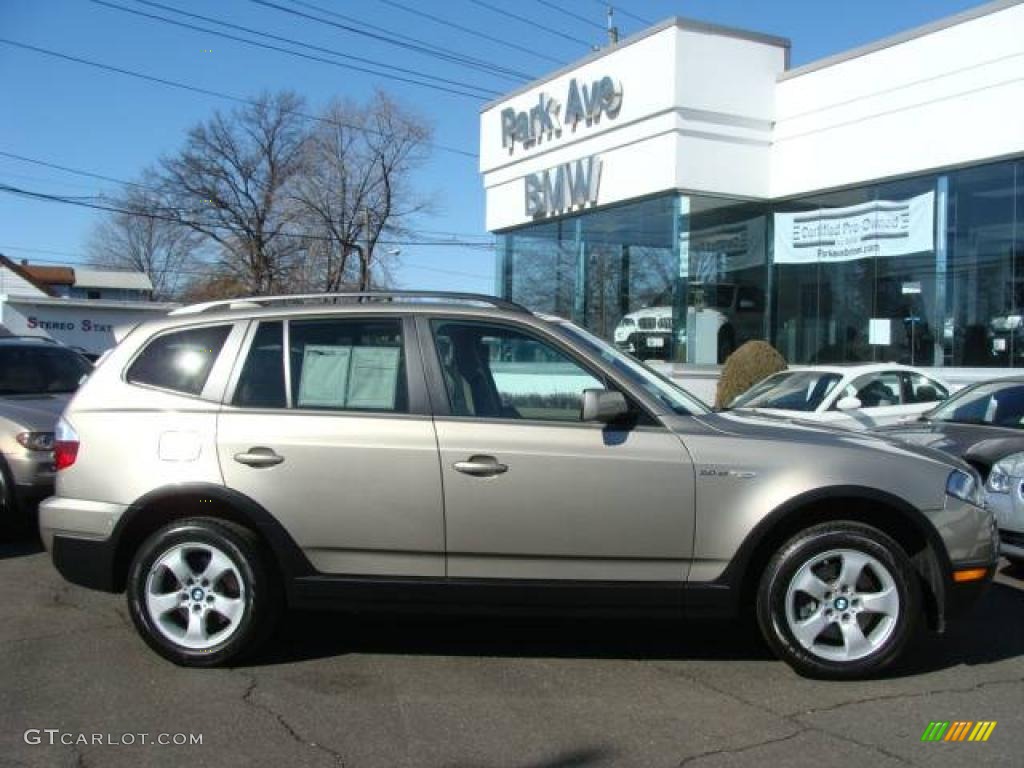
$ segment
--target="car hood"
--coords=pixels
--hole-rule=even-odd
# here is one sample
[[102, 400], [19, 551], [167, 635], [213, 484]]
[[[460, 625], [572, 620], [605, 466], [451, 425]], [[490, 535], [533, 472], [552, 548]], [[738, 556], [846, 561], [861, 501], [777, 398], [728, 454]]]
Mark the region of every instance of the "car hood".
[[53, 431], [58, 418], [71, 398], [71, 394], [62, 394], [55, 394], [15, 395], [0, 397], [0, 416], [34, 431]]
[[888, 438], [898, 439], [907, 443], [944, 451], [965, 459], [986, 471], [998, 460], [1012, 453], [1024, 451], [1024, 435], [1015, 430], [995, 426], [933, 421], [918, 421], [904, 424], [876, 429], [873, 433]]
[[856, 449], [881, 449], [895, 454], [925, 459], [952, 467], [963, 467], [964, 463], [959, 457], [925, 444], [905, 441], [878, 431], [869, 432], [826, 423], [811, 421], [758, 411], [737, 411], [710, 413], [699, 418], [707, 428], [735, 436], [797, 443], [822, 447], [839, 446]]

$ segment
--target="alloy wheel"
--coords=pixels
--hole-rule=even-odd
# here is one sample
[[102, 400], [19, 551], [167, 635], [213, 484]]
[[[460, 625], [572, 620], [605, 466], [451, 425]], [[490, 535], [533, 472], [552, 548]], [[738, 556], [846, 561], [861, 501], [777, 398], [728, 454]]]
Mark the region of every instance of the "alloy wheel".
[[789, 630], [803, 649], [822, 659], [838, 662], [850, 662], [865, 658], [879, 650], [893, 634], [900, 616], [901, 602], [894, 576], [877, 558], [858, 550], [842, 548], [816, 554], [799, 567], [790, 581], [786, 594], [785, 615]]
[[145, 606], [153, 625], [165, 638], [182, 647], [194, 650], [205, 650], [221, 644], [232, 636], [241, 624], [246, 608], [245, 586], [238, 566], [222, 549], [205, 542], [195, 541], [174, 545], [159, 555], [150, 568], [145, 585]]

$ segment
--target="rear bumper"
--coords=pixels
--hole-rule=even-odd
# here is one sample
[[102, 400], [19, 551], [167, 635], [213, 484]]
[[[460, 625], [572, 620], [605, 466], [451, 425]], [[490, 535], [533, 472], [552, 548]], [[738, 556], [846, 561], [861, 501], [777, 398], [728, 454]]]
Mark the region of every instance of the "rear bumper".
[[114, 568], [115, 548], [113, 540], [95, 540], [71, 537], [57, 534], [52, 538], [51, 553], [54, 566], [64, 579], [71, 583], [88, 588], [110, 592], [119, 591], [114, 582]]
[[39, 505], [40, 536], [46, 549], [50, 552], [56, 569], [69, 582], [86, 587], [107, 591], [117, 591], [114, 581], [115, 571], [116, 541], [112, 534], [126, 507], [122, 505], [58, 497], [49, 497]]

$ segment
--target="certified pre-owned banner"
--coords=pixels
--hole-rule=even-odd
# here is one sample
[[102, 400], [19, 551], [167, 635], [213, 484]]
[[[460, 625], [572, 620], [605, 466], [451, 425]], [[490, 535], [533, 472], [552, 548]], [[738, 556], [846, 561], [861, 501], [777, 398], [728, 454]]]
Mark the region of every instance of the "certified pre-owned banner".
[[932, 250], [934, 238], [934, 192], [928, 192], [906, 200], [879, 200], [848, 207], [792, 213], [775, 213], [774, 218], [774, 263], [787, 264], [847, 261], [871, 257], [899, 256]]

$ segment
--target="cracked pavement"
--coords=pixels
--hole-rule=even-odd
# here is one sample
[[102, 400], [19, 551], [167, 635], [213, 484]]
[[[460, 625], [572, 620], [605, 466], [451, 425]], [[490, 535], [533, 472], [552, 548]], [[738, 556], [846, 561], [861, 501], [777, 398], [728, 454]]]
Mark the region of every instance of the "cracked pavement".
[[[0, 767], [11, 766], [413, 766], [543, 768], [606, 766], [867, 766], [1019, 766], [1024, 758], [1024, 575], [1006, 569], [972, 615], [943, 637], [924, 636], [898, 669], [881, 679], [843, 684], [802, 679], [772, 657], [745, 625], [599, 620], [356, 617], [328, 614], [288, 614], [277, 641], [253, 664], [232, 669], [190, 670], [176, 668], [148, 650], [128, 620], [123, 598], [65, 585], [38, 547], [23, 542], [0, 544]], [[87, 734], [202, 733], [201, 746], [25, 744], [28, 728]], [[930, 720], [998, 720], [988, 743], [922, 744], [919, 737]]]

